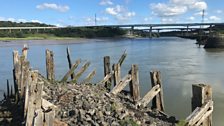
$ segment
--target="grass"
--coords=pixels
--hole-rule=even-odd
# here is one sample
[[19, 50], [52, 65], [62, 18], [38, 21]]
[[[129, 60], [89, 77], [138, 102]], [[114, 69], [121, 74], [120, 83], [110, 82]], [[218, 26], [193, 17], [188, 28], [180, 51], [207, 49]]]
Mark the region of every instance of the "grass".
[[186, 126], [186, 121], [185, 120], [181, 120], [175, 125], [178, 126]]

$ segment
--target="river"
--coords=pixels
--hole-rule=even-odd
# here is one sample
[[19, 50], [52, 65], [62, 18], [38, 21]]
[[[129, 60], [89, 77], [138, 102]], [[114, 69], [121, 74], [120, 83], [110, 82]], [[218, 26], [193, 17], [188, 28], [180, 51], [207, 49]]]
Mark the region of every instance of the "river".
[[223, 120], [224, 112], [223, 104], [224, 104], [224, 80], [223, 76], [224, 74], [224, 50], [218, 49], [213, 49], [207, 50], [203, 48], [199, 48], [194, 43], [197, 41], [193, 40], [171, 37], [169, 38], [156, 38], [150, 39], [146, 38], [138, 39], [98, 39], [82, 40], [79, 42], [74, 42], [71, 40], [60, 40], [54, 41], [44, 40], [40, 41], [36, 40], [24, 42], [23, 41], [5, 42], [0, 42], [0, 79], [1, 83], [0, 88], [0, 96], [5, 91], [6, 85], [6, 79], [8, 79], [12, 85], [12, 51], [16, 49], [20, 51], [24, 43], [28, 43], [29, 47], [28, 58], [33, 69], [38, 69], [45, 76], [45, 49], [49, 49], [55, 52], [55, 57], [56, 75], [57, 79], [61, 79], [68, 69], [68, 65], [66, 57], [66, 47], [69, 46], [71, 51], [73, 63], [76, 59], [81, 58], [82, 63], [90, 61], [91, 65], [84, 75], [84, 77], [95, 68], [97, 69], [97, 74], [93, 81], [94, 82], [100, 81], [103, 77], [103, 56], [111, 56], [111, 63], [116, 63], [125, 50], [128, 54], [122, 66], [121, 71], [123, 77], [130, 69], [132, 64], [138, 64], [139, 68], [140, 85], [141, 97], [151, 88], [149, 73], [151, 70], [156, 69], [161, 71], [163, 85], [165, 108], [166, 113], [172, 116], [175, 116], [179, 119], [185, 119], [191, 112], [192, 84], [196, 84], [203, 83], [212, 85], [214, 103], [213, 122], [214, 126], [220, 126], [224, 124]]

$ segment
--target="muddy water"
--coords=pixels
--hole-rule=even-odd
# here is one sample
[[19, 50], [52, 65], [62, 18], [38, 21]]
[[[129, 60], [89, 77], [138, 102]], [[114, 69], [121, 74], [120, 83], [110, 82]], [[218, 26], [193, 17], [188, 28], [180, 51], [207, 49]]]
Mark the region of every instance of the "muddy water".
[[29, 47], [28, 59], [29, 59], [33, 69], [38, 69], [41, 73], [45, 75], [45, 49], [47, 48], [54, 51], [55, 55], [56, 77], [60, 80], [68, 69], [68, 65], [66, 57], [66, 47], [69, 46], [71, 51], [73, 62], [80, 57], [83, 63], [89, 61], [91, 62], [91, 66], [83, 77], [96, 67], [97, 71], [97, 74], [93, 81], [96, 82], [100, 81], [103, 77], [103, 57], [107, 55], [111, 57], [111, 62], [113, 63], [117, 62], [123, 51], [127, 51], [128, 55], [122, 67], [122, 75], [125, 75], [131, 67], [131, 64], [139, 64], [139, 71], [141, 91], [142, 97], [151, 87], [149, 75], [150, 70], [157, 69], [161, 71], [163, 84], [165, 108], [166, 112], [170, 115], [174, 115], [179, 119], [184, 119], [191, 113], [191, 88], [192, 84], [204, 83], [212, 85], [213, 91], [213, 98], [215, 103], [213, 117], [213, 122], [215, 126], [220, 126], [224, 125], [223, 117], [224, 109], [223, 107], [224, 103], [224, 66], [224, 50], [217, 49], [213, 50], [206, 50], [203, 48], [199, 48], [194, 44], [195, 40], [190, 40], [178, 38], [163, 38], [149, 39], [120, 39], [114, 40], [110, 39], [104, 40], [100, 40], [96, 39], [92, 40], [63, 40], [54, 41], [45, 40], [43, 41], [37, 40], [22, 42], [24, 41], [8, 42], [0, 42], [0, 79], [1, 83], [0, 88], [1, 95], [6, 88], [6, 79], [9, 79], [12, 84], [12, 51], [15, 49], [21, 49], [24, 43], [28, 43]]

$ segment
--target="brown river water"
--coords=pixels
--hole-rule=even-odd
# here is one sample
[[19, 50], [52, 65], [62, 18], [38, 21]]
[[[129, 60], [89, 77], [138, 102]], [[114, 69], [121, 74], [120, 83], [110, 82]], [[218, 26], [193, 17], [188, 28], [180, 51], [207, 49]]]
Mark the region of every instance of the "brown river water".
[[213, 90], [214, 109], [213, 116], [213, 122], [214, 126], [224, 126], [223, 116], [224, 118], [224, 49], [213, 49], [207, 50], [203, 48], [199, 48], [194, 43], [197, 41], [173, 37], [169, 38], [158, 38], [150, 39], [146, 38], [138, 39], [91, 39], [69, 40], [36, 40], [22, 41], [0, 42], [0, 99], [6, 88], [6, 81], [8, 78], [12, 85], [12, 50], [21, 50], [25, 42], [29, 45], [28, 58], [33, 69], [37, 69], [45, 76], [45, 48], [54, 51], [55, 59], [56, 78], [61, 79], [68, 69], [68, 65], [66, 57], [66, 47], [70, 47], [73, 62], [80, 57], [83, 63], [90, 60], [91, 64], [89, 68], [83, 76], [83, 78], [91, 71], [95, 68], [97, 69], [97, 73], [93, 81], [94, 83], [100, 81], [103, 77], [103, 56], [111, 56], [111, 63], [116, 63], [125, 49], [128, 54], [121, 69], [122, 76], [128, 73], [131, 67], [131, 64], [138, 64], [139, 68], [140, 86], [141, 95], [143, 96], [151, 87], [149, 73], [152, 69], [157, 69], [161, 71], [162, 77], [164, 96], [165, 108], [165, 112], [171, 116], [175, 116], [179, 119], [185, 119], [191, 112], [192, 84], [197, 84], [201, 83], [210, 84]]

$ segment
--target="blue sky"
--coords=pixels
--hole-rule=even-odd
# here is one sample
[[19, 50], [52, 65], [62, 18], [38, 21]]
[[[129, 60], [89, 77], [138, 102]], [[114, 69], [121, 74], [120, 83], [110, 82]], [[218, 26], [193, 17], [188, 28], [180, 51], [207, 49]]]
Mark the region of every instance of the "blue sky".
[[95, 25], [95, 13], [96, 15], [97, 25], [118, 24], [131, 24], [146, 23], [150, 24], [155, 23], [178, 23], [197, 22], [201, 22], [201, 13], [204, 8], [205, 12], [205, 17], [204, 22], [224, 22], [223, 18], [224, 14], [223, 0], [1, 0], [0, 9], [0, 20], [8, 20], [18, 22], [39, 22], [61, 26], [66, 26], [70, 25], [74, 26], [83, 25]]

